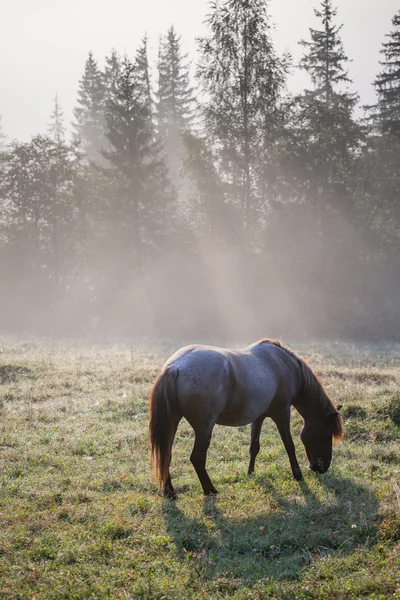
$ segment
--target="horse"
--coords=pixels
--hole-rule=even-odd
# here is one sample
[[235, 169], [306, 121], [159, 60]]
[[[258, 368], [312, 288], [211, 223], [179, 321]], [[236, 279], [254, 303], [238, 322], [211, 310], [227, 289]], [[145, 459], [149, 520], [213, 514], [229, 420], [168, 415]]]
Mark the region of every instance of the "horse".
[[203, 345], [186, 346], [175, 353], [167, 360], [151, 391], [149, 403], [150, 420], [149, 425], [149, 438], [152, 464], [161, 490], [166, 498], [175, 499], [176, 494], [171, 481], [170, 470], [172, 447], [180, 419], [185, 418], [194, 430], [195, 440], [190, 459], [199, 479], [205, 496], [218, 494], [206, 470], [206, 457], [215, 424], [238, 427], [251, 423], [250, 458], [247, 475], [254, 473], [255, 461], [260, 449], [260, 433], [265, 418], [269, 416], [275, 423], [287, 453], [294, 479], [300, 481], [302, 476], [290, 430], [290, 410], [292, 404], [305, 421], [300, 436], [305, 448], [311, 470], [317, 473], [325, 473], [330, 467], [332, 456], [332, 441], [343, 439], [343, 422], [339, 412], [341, 405], [335, 406], [329, 398], [318, 378], [305, 361], [277, 340], [263, 339], [243, 349], [227, 349]]

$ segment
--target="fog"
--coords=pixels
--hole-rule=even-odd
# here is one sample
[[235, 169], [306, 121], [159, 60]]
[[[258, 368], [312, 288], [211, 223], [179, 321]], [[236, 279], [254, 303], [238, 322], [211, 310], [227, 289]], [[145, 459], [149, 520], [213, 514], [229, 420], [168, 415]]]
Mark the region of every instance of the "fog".
[[[28, 32], [32, 51], [21, 72], [22, 48], [2, 70], [2, 83], [9, 91], [2, 95], [1, 122], [5, 135], [0, 161], [0, 329], [7, 332], [105, 341], [142, 339], [221, 342], [250, 341], [261, 338], [397, 339], [400, 335], [398, 299], [400, 295], [400, 213], [398, 209], [400, 137], [371, 113], [369, 122], [362, 121], [363, 105], [379, 101], [371, 86], [379, 71], [379, 50], [398, 6], [388, 1], [376, 6], [338, 0], [337, 34], [353, 63], [340, 58], [350, 81], [323, 89], [307, 70], [296, 69], [303, 52], [296, 44], [301, 38], [310, 40], [309, 27], [319, 27], [311, 3], [271, 2], [269, 10], [276, 25], [272, 48], [245, 67], [214, 43], [219, 53], [202, 54], [193, 37], [212, 35], [210, 23], [203, 23], [207, 3], [198, 3], [190, 12], [187, 3], [172, 3], [169, 11], [152, 1], [142, 9], [138, 20], [110, 17], [101, 3], [78, 14], [74, 3], [62, 9], [43, 1], [33, 10], [28, 4], [21, 31]], [[19, 18], [11, 6], [7, 15], [13, 26], [2, 40], [18, 30]], [[50, 117], [56, 90], [65, 113]], [[176, 60], [178, 74], [172, 87], [170, 60]], [[294, 49], [290, 68], [283, 57], [284, 48]], [[47, 55], [48, 41], [60, 38], [53, 54]], [[135, 23], [130, 44], [127, 21]], [[28, 67], [35, 56], [36, 69]], [[238, 33], [237, 48], [244, 41]]]
[[[0, 56], [1, 90], [0, 113], [3, 118], [3, 125], [9, 139], [20, 139], [25, 141], [46, 129], [54, 95], [58, 92], [68, 127], [73, 118], [72, 110], [76, 103], [77, 82], [90, 49], [101, 62], [114, 46], [120, 53], [133, 55], [145, 31], [149, 34], [151, 66], [155, 68], [158, 39], [173, 24], [182, 37], [183, 47], [195, 64], [197, 56], [196, 38], [205, 32], [204, 20], [208, 10], [208, 0], [199, 0], [195, 2], [151, 0], [140, 4], [125, 0], [115, 0], [112, 7], [104, 1], [86, 0], [82, 2], [72, 0], [67, 4], [46, 0], [34, 1], [20, 0], [3, 7], [2, 16], [2, 30], [0, 38]], [[334, 4], [338, 7], [339, 21], [345, 24], [342, 33], [347, 53], [351, 59], [350, 72], [364, 104], [374, 102], [374, 93], [371, 83], [378, 70], [379, 49], [390, 24], [390, 20], [398, 8], [398, 0], [382, 0], [378, 2], [366, 2], [362, 0], [337, 0]], [[316, 25], [313, 7], [319, 3], [312, 0], [271, 0], [269, 6], [275, 29], [273, 37], [278, 51], [290, 50], [296, 64], [301, 54], [298, 41], [308, 36], [308, 28]], [[294, 69], [289, 81], [292, 90], [299, 91], [308, 83], [307, 76]]]

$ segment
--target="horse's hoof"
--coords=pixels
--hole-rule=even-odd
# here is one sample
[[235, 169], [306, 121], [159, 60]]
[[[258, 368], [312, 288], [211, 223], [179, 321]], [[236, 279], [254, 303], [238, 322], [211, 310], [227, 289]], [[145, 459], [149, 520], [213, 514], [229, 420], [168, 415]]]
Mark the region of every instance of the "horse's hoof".
[[303, 478], [302, 472], [300, 470], [293, 472], [293, 476], [296, 481], [301, 481]]
[[171, 500], [175, 500], [177, 499], [177, 495], [175, 491], [174, 490], [166, 489], [163, 492], [164, 498], [170, 499]]
[[218, 493], [219, 492], [215, 489], [211, 490], [206, 492], [204, 492], [204, 496], [207, 497], [215, 497]]

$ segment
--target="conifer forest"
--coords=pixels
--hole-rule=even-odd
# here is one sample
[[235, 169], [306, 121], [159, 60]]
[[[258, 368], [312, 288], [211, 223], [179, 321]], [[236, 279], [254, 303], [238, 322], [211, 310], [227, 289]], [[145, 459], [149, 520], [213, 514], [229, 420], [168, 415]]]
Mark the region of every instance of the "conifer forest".
[[[0, 600], [400, 600], [400, 1], [324, 0], [275, 0], [275, 12], [292, 10], [280, 29], [274, 25], [273, 0], [207, 0], [205, 22], [194, 36], [200, 0], [133, 2], [26, 0], [2, 4], [2, 93], [0, 97]], [[291, 52], [278, 50], [289, 23]], [[22, 133], [12, 138], [12, 114]]]
[[[289, 54], [278, 54], [274, 44], [274, 30], [265, 0], [216, 0], [209, 4], [205, 35], [197, 40], [198, 56], [185, 55], [179, 31], [169, 24], [159, 42], [157, 61], [148, 59], [148, 37], [143, 37], [134, 56], [123, 55], [115, 48], [104, 58], [89, 52], [77, 79], [76, 103], [71, 124], [64, 118], [62, 97], [55, 95], [47, 130], [25, 142], [9, 139], [0, 120], [0, 329], [49, 335], [92, 337], [157, 336], [161, 338], [258, 338], [264, 335], [281, 336], [400, 340], [400, 11], [394, 14], [381, 46], [380, 67], [373, 82], [377, 98], [372, 106], [365, 106], [348, 74], [349, 57], [342, 41], [342, 22], [332, 0], [316, 1], [315, 12], [319, 25], [301, 41], [302, 60], [296, 65]], [[309, 75], [310, 85], [300, 93], [292, 94], [286, 81], [295, 68]]]

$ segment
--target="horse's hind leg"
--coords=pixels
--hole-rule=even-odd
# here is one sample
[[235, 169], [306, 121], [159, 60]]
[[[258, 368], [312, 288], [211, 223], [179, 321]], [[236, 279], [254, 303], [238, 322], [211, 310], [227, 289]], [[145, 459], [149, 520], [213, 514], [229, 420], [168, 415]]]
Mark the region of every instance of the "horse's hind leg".
[[[170, 471], [168, 469], [168, 474], [164, 484], [163, 493], [164, 497], [175, 500], [177, 496], [171, 481]], [[180, 417], [173, 425], [171, 445], [171, 450], [170, 461], [172, 454], [172, 447], [173, 443], [180, 420]]]
[[176, 500], [177, 496], [172, 484], [171, 479], [170, 473], [169, 472], [164, 486], [163, 493], [164, 497], [169, 499]]
[[204, 495], [217, 494], [217, 491], [213, 485], [205, 467], [206, 463], [207, 451], [211, 440], [212, 428], [209, 430], [195, 430], [195, 441], [192, 453], [191, 454], [190, 459], [195, 469], [203, 489]]
[[255, 460], [258, 454], [260, 449], [260, 445], [259, 441], [261, 429], [264, 421], [265, 417], [260, 417], [252, 423], [251, 432], [251, 440], [249, 452], [250, 456], [250, 460], [248, 470], [249, 477], [254, 471]]

